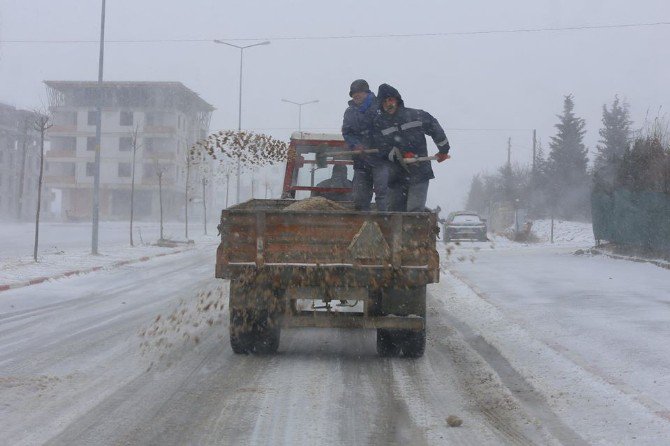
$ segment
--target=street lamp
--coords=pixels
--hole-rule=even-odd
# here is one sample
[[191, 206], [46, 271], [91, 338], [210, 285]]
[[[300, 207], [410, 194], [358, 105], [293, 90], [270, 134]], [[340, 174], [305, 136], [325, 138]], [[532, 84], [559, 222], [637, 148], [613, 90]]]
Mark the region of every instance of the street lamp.
[[104, 50], [105, 12], [105, 0], [102, 0], [100, 37], [99, 44], [99, 60], [97, 90], [96, 107], [96, 141], [94, 163], [94, 168], [92, 198], [92, 245], [91, 252], [94, 256], [98, 254], [99, 220], [99, 197], [101, 157], [101, 133], [102, 117], [103, 95], [103, 72]]
[[[241, 131], [241, 122], [242, 100], [242, 95], [243, 51], [245, 49], [257, 46], [266, 45], [270, 44], [270, 41], [266, 41], [244, 46], [240, 46], [236, 45], [216, 39], [214, 43], [222, 44], [236, 48], [240, 50], [239, 90], [238, 111], [238, 131]], [[236, 202], [240, 203], [240, 159], [238, 155], [236, 171]]]
[[319, 101], [318, 99], [310, 101], [300, 103], [285, 99], [280, 99], [284, 102], [290, 103], [298, 106], [299, 112], [299, 132], [301, 132], [301, 110], [303, 105], [311, 104], [314, 103], [318, 103]]

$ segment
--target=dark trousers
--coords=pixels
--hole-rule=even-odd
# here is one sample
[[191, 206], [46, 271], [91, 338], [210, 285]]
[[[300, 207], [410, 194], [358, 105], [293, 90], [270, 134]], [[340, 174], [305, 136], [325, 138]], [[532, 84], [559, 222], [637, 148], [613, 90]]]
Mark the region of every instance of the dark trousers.
[[392, 164], [388, 161], [382, 160], [378, 160], [373, 164], [365, 164], [362, 166], [354, 169], [353, 186], [354, 201], [356, 210], [369, 211], [371, 207], [372, 196], [374, 191], [377, 210], [382, 211], [389, 211], [389, 187], [388, 185], [391, 173]]
[[429, 183], [428, 179], [426, 181], [414, 184], [410, 184], [407, 182], [401, 182], [394, 184], [390, 191], [390, 210], [398, 212], [421, 212], [425, 210], [425, 206], [427, 199], [427, 194]]

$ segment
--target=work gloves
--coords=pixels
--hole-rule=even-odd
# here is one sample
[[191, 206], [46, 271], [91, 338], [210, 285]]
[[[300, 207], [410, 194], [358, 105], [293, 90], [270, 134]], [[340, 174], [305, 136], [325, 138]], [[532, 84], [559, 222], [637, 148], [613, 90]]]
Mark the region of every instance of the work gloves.
[[444, 153], [440, 152], [441, 153], [436, 154], [436, 160], [439, 162], [441, 162], [450, 158], [450, 156], [448, 153]]

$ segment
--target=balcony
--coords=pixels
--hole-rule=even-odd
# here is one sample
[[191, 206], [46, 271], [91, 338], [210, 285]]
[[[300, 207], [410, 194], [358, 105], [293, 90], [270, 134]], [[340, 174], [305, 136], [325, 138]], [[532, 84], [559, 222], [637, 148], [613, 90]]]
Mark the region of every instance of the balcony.
[[63, 176], [65, 175], [46, 175], [44, 178], [44, 183], [50, 186], [69, 185], [75, 185], [76, 180], [74, 175]]
[[144, 128], [144, 133], [173, 133], [177, 130], [175, 126], [163, 125], [145, 125]]
[[[143, 177], [140, 184], [145, 185], [158, 186], [159, 181], [157, 175], [153, 175], [148, 177]], [[170, 177], [166, 177], [164, 176], [162, 180], [162, 187], [170, 186], [174, 186], [176, 183], [174, 178]]]
[[64, 124], [66, 125], [60, 124], [62, 125], [54, 125], [47, 131], [50, 133], [63, 133], [76, 132], [77, 128], [76, 124]]
[[143, 160], [147, 161], [156, 160], [174, 160], [176, 156], [175, 152], [161, 151], [150, 151], [145, 149]]
[[76, 158], [76, 149], [74, 148], [62, 149], [64, 148], [55, 149], [51, 148], [45, 155], [46, 159], [69, 158]]

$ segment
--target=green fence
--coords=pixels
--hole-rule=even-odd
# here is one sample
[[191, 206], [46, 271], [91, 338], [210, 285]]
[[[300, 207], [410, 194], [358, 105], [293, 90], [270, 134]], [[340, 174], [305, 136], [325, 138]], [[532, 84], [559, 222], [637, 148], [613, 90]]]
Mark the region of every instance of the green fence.
[[655, 250], [670, 251], [670, 195], [656, 192], [636, 192], [626, 189], [619, 189], [612, 193], [598, 192], [592, 192], [592, 217], [595, 240], [608, 241], [619, 244], [627, 244]]

